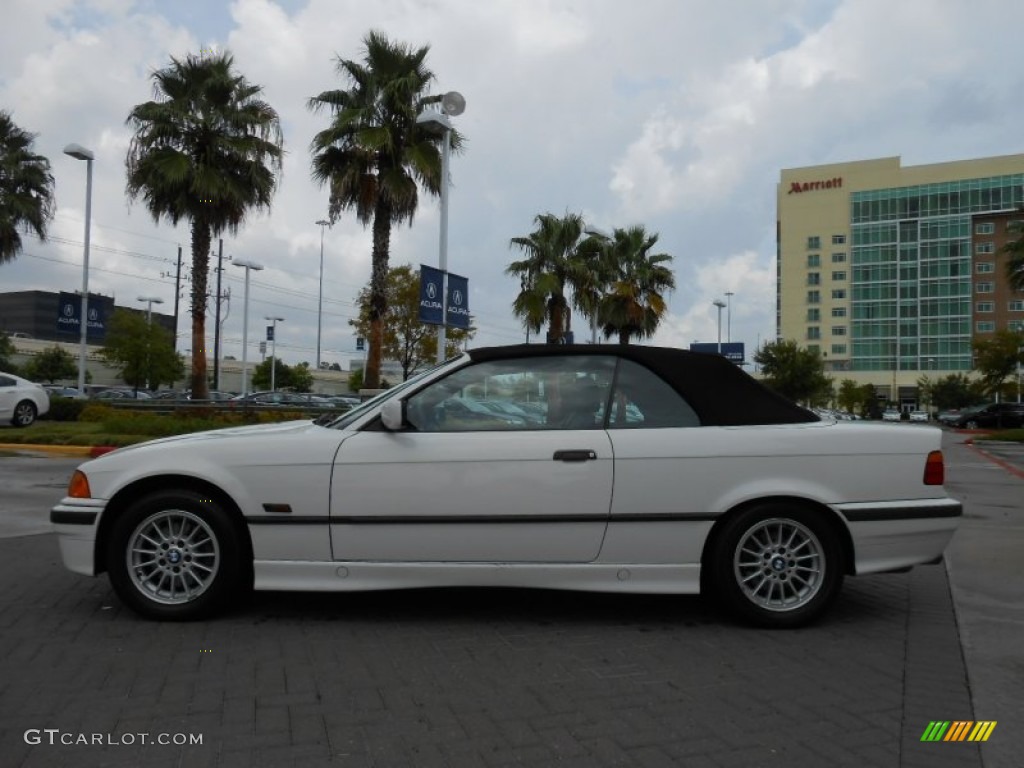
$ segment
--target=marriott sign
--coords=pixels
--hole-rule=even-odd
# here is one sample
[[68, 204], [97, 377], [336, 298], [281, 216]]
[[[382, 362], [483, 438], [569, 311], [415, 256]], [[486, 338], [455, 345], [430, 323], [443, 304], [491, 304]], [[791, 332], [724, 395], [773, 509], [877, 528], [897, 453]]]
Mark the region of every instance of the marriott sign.
[[832, 189], [837, 189], [842, 187], [842, 177], [837, 177], [827, 180], [805, 182], [793, 181], [787, 194], [802, 193], [812, 191]]

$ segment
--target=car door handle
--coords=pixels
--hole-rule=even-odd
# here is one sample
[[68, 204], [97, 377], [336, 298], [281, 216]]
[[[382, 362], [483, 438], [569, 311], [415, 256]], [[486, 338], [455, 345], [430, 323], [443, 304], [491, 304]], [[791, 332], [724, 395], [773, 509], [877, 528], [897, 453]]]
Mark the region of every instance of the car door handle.
[[583, 449], [578, 450], [559, 450], [554, 452], [553, 460], [567, 462], [580, 462], [598, 459], [595, 450]]

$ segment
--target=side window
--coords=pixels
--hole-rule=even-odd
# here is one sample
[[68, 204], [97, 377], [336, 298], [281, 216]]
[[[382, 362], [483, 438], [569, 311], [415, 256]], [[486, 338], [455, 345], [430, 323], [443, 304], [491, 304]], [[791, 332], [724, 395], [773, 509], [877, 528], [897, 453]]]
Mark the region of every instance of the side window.
[[616, 377], [608, 429], [700, 427], [700, 419], [687, 402], [667, 383], [647, 368], [628, 360], [622, 360]]
[[411, 427], [420, 432], [456, 432], [601, 429], [603, 425], [603, 410], [608, 400], [615, 364], [615, 357], [596, 355], [556, 355], [483, 362], [467, 366], [438, 381], [433, 382], [406, 400], [406, 418]]
[[15, 380], [5, 376], [0, 376], [0, 386], [4, 387], [11, 386], [15, 386], [16, 383]]

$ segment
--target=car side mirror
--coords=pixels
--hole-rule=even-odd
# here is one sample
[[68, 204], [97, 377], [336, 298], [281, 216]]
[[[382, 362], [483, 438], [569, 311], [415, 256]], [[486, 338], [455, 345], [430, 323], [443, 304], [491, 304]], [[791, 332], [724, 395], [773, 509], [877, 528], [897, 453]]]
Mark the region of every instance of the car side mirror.
[[405, 406], [403, 400], [399, 398], [391, 398], [382, 405], [380, 414], [382, 424], [388, 431], [397, 431], [402, 429], [404, 425]]

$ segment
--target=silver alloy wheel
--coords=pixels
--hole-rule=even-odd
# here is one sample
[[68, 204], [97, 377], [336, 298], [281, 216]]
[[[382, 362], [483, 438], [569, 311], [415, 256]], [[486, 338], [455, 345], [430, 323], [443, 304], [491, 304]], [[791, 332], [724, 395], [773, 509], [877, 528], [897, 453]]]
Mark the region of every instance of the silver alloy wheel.
[[182, 510], [163, 510], [147, 517], [135, 529], [129, 538], [126, 553], [127, 570], [132, 583], [146, 598], [165, 605], [179, 605], [192, 601], [205, 592], [216, 578], [220, 563], [220, 552], [216, 536], [208, 523], [193, 513]]
[[758, 522], [742, 535], [736, 548], [733, 560], [733, 570], [742, 594], [761, 609], [779, 612], [789, 611], [801, 607], [814, 599], [824, 583], [826, 564], [822, 544], [809, 528], [792, 519], [771, 518]]
[[23, 401], [18, 403], [14, 411], [14, 423], [19, 426], [29, 426], [35, 421], [36, 411], [34, 404], [28, 401]]

